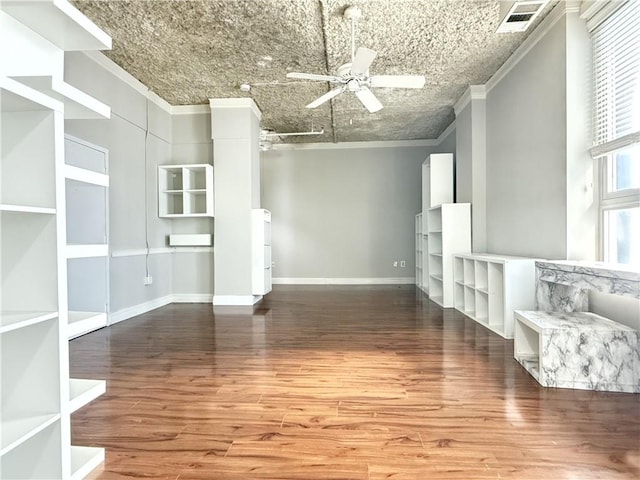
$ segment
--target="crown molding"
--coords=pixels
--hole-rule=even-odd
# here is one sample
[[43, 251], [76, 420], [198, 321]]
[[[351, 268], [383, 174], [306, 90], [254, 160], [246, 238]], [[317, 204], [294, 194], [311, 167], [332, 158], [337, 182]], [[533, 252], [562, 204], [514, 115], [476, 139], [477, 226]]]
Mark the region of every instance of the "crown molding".
[[250, 98], [211, 98], [209, 101], [210, 107], [211, 109], [216, 108], [250, 108], [254, 114], [258, 117], [259, 121], [261, 119], [262, 113], [254, 101]]
[[439, 144], [438, 140], [400, 140], [398, 141], [374, 141], [346, 142], [332, 143], [328, 142], [324, 143], [291, 143], [273, 144], [272, 150], [314, 150], [337, 149], [387, 148], [410, 147], [423, 147], [436, 146]]
[[454, 111], [456, 116], [473, 100], [485, 100], [486, 96], [487, 90], [485, 85], [470, 85], [458, 101], [454, 106]]
[[211, 107], [208, 105], [202, 104], [200, 105], [180, 105], [171, 107], [171, 115], [181, 115], [204, 114], [211, 114]]
[[557, 22], [564, 18], [568, 12], [575, 12], [579, 11], [579, 6], [574, 2], [566, 2], [562, 1], [557, 4], [538, 26], [524, 41], [507, 60], [486, 83], [486, 93], [490, 92], [528, 53], [540, 40], [544, 38]]

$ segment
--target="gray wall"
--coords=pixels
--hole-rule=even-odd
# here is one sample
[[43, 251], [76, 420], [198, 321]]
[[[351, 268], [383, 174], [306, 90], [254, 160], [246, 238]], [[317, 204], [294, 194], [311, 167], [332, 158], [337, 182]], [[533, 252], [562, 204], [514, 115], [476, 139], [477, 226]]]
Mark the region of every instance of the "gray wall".
[[[437, 149], [425, 147], [274, 150], [262, 153], [262, 206], [272, 212], [273, 274], [275, 278], [413, 278], [415, 269], [414, 220], [421, 207], [421, 165], [427, 155]], [[406, 268], [393, 268], [393, 261], [406, 260]]]
[[[211, 164], [213, 157], [213, 146], [211, 136], [211, 118], [210, 111], [207, 107], [202, 113], [172, 114], [172, 133], [171, 158], [168, 163], [175, 164]], [[172, 290], [173, 294], [200, 295], [212, 295], [214, 286], [213, 255], [212, 249], [202, 248], [177, 248], [172, 257], [173, 267], [173, 283]], [[200, 218], [168, 219], [172, 233], [214, 233], [214, 219]]]
[[[171, 115], [151, 102], [147, 103], [146, 96], [120, 80], [84, 55], [79, 53], [67, 53], [65, 57], [65, 80], [82, 90], [111, 106], [112, 114], [110, 120], [74, 120], [65, 122], [65, 132], [109, 149], [110, 198], [109, 207], [110, 248], [113, 256], [110, 260], [110, 311], [115, 312], [166, 296], [171, 294], [172, 270], [170, 254], [150, 255], [148, 260], [144, 254], [148, 240], [150, 249], [165, 247], [165, 239], [171, 228], [171, 223], [157, 218], [157, 190], [156, 175], [157, 165], [168, 163], [171, 157]], [[143, 281], [147, 267], [155, 282], [150, 286], [144, 286]], [[147, 117], [149, 120], [149, 130], [146, 136]]]
[[487, 247], [490, 252], [564, 260], [567, 252], [566, 183], [566, 143], [565, 128], [566, 114], [565, 67], [566, 59], [565, 22], [559, 21], [497, 85], [487, 95]]

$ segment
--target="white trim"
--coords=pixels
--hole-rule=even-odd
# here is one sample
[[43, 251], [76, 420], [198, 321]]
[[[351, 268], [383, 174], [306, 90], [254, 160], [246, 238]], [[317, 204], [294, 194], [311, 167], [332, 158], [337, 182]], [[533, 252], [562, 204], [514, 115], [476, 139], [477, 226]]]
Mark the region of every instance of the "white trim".
[[250, 98], [211, 98], [209, 101], [210, 109], [217, 108], [250, 108], [252, 112], [256, 115], [259, 120], [261, 119], [262, 113], [254, 101]]
[[171, 115], [181, 115], [204, 114], [211, 114], [211, 107], [208, 105], [201, 104], [203, 105], [182, 105], [172, 106], [171, 111]]
[[148, 250], [143, 248], [139, 249], [132, 249], [112, 250], [111, 257], [126, 257], [151, 255], [160, 254], [166, 254], [171, 253], [176, 249], [172, 248], [153, 248]]
[[251, 306], [259, 302], [263, 297], [260, 295], [214, 295], [212, 303], [216, 306]]
[[438, 146], [438, 140], [426, 139], [428, 140], [410, 140], [388, 141], [363, 141], [359, 142], [321, 143], [301, 143], [295, 144], [291, 143], [273, 144], [272, 150], [312, 150], [335, 149], [375, 148], [419, 147]]
[[129, 86], [147, 98], [168, 113], [172, 114], [172, 106], [125, 70], [110, 59], [103, 53], [98, 51], [97, 51], [84, 51], [83, 54]]
[[313, 278], [291, 277], [277, 277], [272, 279], [272, 284], [289, 285], [390, 285], [415, 284], [415, 277], [386, 277], [364, 278]]
[[558, 21], [565, 17], [567, 12], [575, 10], [574, 6], [566, 2], [559, 2], [537, 27], [522, 43], [514, 52], [486, 83], [486, 93], [490, 92], [528, 53], [552, 28]]
[[456, 129], [456, 125], [455, 118], [448, 127], [440, 134], [436, 140], [437, 144], [439, 145]]
[[470, 85], [458, 101], [454, 106], [454, 111], [456, 116], [473, 100], [485, 100], [487, 91], [485, 85]]
[[172, 295], [172, 303], [212, 303], [213, 295], [209, 293], [189, 294], [182, 293], [184, 294], [177, 293]]
[[158, 298], [114, 312], [109, 313], [108, 325], [110, 326], [120, 322], [170, 304], [173, 299], [171, 294], [163, 297]]
[[628, 0], [597, 0], [599, 1], [582, 2], [583, 6], [587, 5], [587, 7], [583, 9], [581, 7], [580, 17], [586, 20], [587, 28], [590, 33], [594, 30], [605, 20], [612, 14], [626, 3]]
[[589, 150], [591, 155], [594, 159], [612, 152], [640, 143], [640, 131], [637, 131], [604, 143], [593, 147]]

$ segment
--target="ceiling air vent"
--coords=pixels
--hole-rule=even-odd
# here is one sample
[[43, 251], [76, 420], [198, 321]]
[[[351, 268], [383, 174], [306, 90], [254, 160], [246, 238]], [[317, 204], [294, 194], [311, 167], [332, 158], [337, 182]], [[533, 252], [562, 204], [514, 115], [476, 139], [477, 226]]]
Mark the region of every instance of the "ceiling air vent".
[[526, 30], [531, 25], [538, 15], [543, 9], [548, 0], [525, 0], [521, 1], [500, 1], [500, 24], [496, 33], [506, 33], [521, 32]]

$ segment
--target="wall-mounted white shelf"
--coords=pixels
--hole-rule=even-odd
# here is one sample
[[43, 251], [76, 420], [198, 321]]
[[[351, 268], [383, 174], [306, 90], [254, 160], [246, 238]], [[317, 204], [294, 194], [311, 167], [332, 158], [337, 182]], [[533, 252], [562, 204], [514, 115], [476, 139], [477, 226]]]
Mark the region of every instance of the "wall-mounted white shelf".
[[89, 403], [103, 394], [106, 390], [106, 382], [103, 380], [79, 379], [70, 379], [69, 391], [70, 395], [69, 400], [69, 406], [71, 413], [72, 413]]
[[191, 247], [198, 246], [213, 246], [213, 236], [210, 234], [170, 234], [169, 237], [169, 246], [176, 247], [183, 247], [187, 246]]
[[13, 17], [21, 23], [34, 31], [64, 51], [93, 50], [107, 50], [112, 48], [112, 42], [110, 36], [103, 31], [84, 15], [74, 7], [67, 0], [40, 0], [36, 1], [12, 0], [3, 0], [0, 4], [0, 9]]
[[469, 253], [471, 249], [471, 221], [470, 204], [466, 203], [458, 204], [445, 204], [429, 209], [428, 214], [428, 230], [429, 294], [431, 300], [443, 307], [453, 307], [453, 255], [457, 253]]
[[60, 414], [45, 414], [43, 415], [32, 415], [21, 417], [17, 417], [3, 418], [2, 426], [3, 426], [0, 444], [0, 456], [3, 456], [33, 437], [60, 419]]
[[103, 327], [107, 326], [107, 316], [106, 312], [69, 311], [68, 316], [68, 338], [72, 339]]
[[519, 257], [477, 253], [479, 254], [454, 254], [454, 304], [455, 308], [492, 331], [506, 338], [513, 338], [514, 320], [514, 310], [530, 310], [534, 308], [535, 300], [535, 259]]
[[58, 78], [51, 76], [36, 76], [32, 77], [13, 77], [18, 81], [64, 104], [64, 119], [109, 119], [111, 112], [110, 107], [96, 99]]
[[0, 313], [0, 334], [25, 327], [56, 318], [58, 316], [58, 312], [26, 311], [5, 311]]
[[80, 480], [86, 477], [94, 469], [104, 462], [105, 456], [105, 452], [104, 448], [94, 447], [71, 446], [71, 480]]
[[82, 258], [99, 257], [104, 257], [108, 256], [108, 245], [104, 244], [89, 245], [85, 244], [78, 245], [67, 245], [66, 250], [66, 259]]
[[166, 165], [158, 167], [158, 199], [159, 217], [166, 218], [195, 217], [214, 217], [213, 174], [213, 166], [208, 164], [193, 164], [191, 165]]

